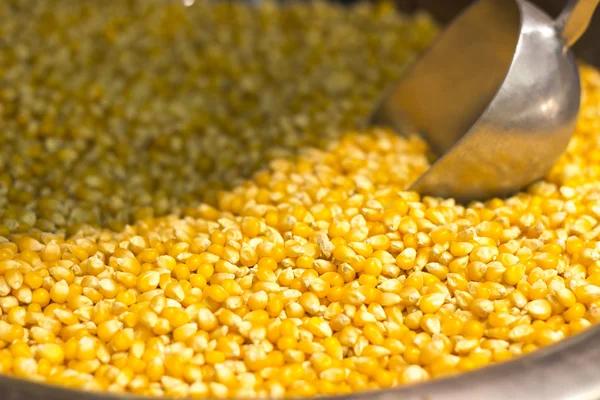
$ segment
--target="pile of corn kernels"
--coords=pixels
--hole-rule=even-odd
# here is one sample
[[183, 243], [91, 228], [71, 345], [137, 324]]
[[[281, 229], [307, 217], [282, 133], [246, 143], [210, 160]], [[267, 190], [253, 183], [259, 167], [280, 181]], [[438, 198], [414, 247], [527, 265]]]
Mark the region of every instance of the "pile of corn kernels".
[[89, 223], [119, 230], [135, 220], [179, 212], [205, 201], [214, 204], [217, 191], [232, 187], [272, 160], [288, 157], [305, 145], [322, 148], [363, 122], [383, 89], [399, 77], [408, 62], [424, 49], [438, 30], [428, 16], [400, 17], [389, 4], [375, 7], [364, 4], [349, 9], [320, 3], [275, 6], [267, 1], [258, 7], [198, 0], [188, 8], [178, 0], [51, 0], [45, 1], [5, 0], [0, 15], [0, 235], [28, 232], [31, 228], [73, 234]]
[[[406, 19], [383, 8], [363, 5], [348, 10], [321, 4], [253, 8], [239, 5], [152, 6], [153, 2], [127, 1], [125, 9], [92, 2], [51, 1], [58, 11], [51, 14], [42, 1], [31, 3], [38, 20], [23, 22], [25, 2], [14, 1], [0, 16], [23, 29], [21, 41], [43, 28], [56, 47], [1, 49], [22, 61], [11, 66], [0, 56], [1, 114], [9, 135], [1, 145], [4, 226], [0, 242], [0, 373], [88, 390], [180, 397], [286, 397], [340, 394], [407, 384], [466, 371], [524, 355], [584, 330], [600, 319], [600, 72], [581, 66], [584, 93], [577, 131], [566, 152], [546, 178], [514, 197], [461, 206], [450, 199], [423, 198], [403, 189], [428, 167], [425, 144], [416, 137], [401, 138], [386, 130], [340, 130], [366, 114], [357, 111], [368, 104], [364, 75], [379, 83], [400, 71], [386, 72], [377, 61], [397, 57], [393, 52], [414, 51], [421, 39], [404, 42], [418, 31], [433, 32], [424, 18]], [[255, 168], [251, 157], [269, 158], [268, 166], [243, 183], [212, 197], [209, 204], [194, 205], [193, 198], [218, 179], [236, 181]], [[330, 52], [345, 79], [287, 80], [293, 73], [276, 67], [328, 69], [323, 51]], [[367, 68], [357, 58], [355, 45], [342, 41], [345, 35], [363, 38], [374, 61]], [[244, 41], [239, 32], [267, 35], [265, 49]], [[316, 39], [298, 50], [298, 31], [306, 27]], [[222, 71], [238, 75], [247, 92], [227, 91], [234, 79]], [[168, 65], [178, 53], [186, 67], [170, 76]], [[126, 24], [122, 12], [154, 25]], [[58, 24], [65, 29], [55, 44], [50, 28]], [[221, 49], [234, 42], [234, 62]], [[214, 33], [192, 24], [205, 18]], [[201, 55], [186, 52], [194, 43], [206, 52]], [[62, 65], [73, 53], [82, 55], [73, 65]], [[189, 90], [189, 103], [179, 101], [180, 90]], [[85, 43], [76, 36], [85, 32], [96, 39]], [[331, 132], [321, 111], [333, 116]], [[0, 29], [13, 33], [7, 20], [1, 20]], [[318, 92], [320, 85], [333, 85], [337, 90]], [[268, 106], [261, 113], [255, 109], [264, 100]], [[97, 219], [77, 219], [88, 211]], [[334, 99], [350, 95], [348, 104]], [[325, 109], [310, 102], [329, 102]], [[98, 68], [82, 72], [81, 64]], [[172, 209], [182, 213], [159, 217]], [[267, 157], [271, 145], [279, 150]], [[222, 41], [209, 46], [210, 38]]]

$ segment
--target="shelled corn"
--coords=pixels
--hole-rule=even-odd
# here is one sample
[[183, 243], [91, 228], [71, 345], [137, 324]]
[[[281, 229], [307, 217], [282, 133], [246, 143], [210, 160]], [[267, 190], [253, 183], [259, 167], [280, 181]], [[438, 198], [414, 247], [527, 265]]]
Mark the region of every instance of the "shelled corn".
[[[45, 73], [51, 83], [82, 89], [94, 75], [72, 66], [43, 64], [35, 51], [20, 68], [1, 66], [3, 109], [11, 152], [2, 147], [5, 221], [0, 242], [0, 373], [88, 390], [180, 397], [284, 397], [340, 394], [414, 383], [519, 357], [584, 330], [600, 321], [600, 71], [581, 66], [584, 89], [580, 119], [570, 147], [545, 180], [510, 198], [462, 206], [449, 199], [424, 198], [403, 189], [428, 166], [425, 144], [416, 137], [402, 138], [385, 130], [337, 130], [356, 123], [369, 97], [355, 98], [369, 87], [358, 77], [371, 74], [378, 83], [399, 71], [383, 72], [379, 63], [360, 69], [354, 47], [340, 39], [364, 31], [374, 57], [397, 57], [397, 43], [416, 49], [421, 38], [407, 44], [401, 39], [425, 28], [423, 20], [409, 20], [365, 6], [347, 10], [325, 5], [296, 5], [286, 9], [264, 5], [255, 10], [238, 5], [195, 5], [181, 15], [176, 5], [159, 9], [154, 3], [130, 1], [123, 9], [92, 2], [73, 3], [68, 14], [64, 2], [33, 2], [36, 17], [47, 25], [75, 26], [74, 33], [91, 31], [154, 56], [147, 72], [134, 72], [133, 61], [112, 60], [119, 74], [128, 75], [128, 89], [105, 80], [101, 97], [35, 98], [32, 86]], [[277, 20], [290, 41], [261, 55], [276, 63], [291, 55], [298, 44], [287, 30], [302, 29], [306, 15], [323, 35], [302, 57], [327, 48], [344, 68], [354, 67], [346, 93], [355, 96], [346, 106], [330, 104], [331, 132], [317, 106], [301, 102], [255, 120], [224, 102], [222, 111], [202, 116], [205, 124], [226, 124], [204, 130], [189, 125], [183, 133], [171, 115], [156, 106], [178, 104], [195, 111], [220, 105], [208, 101], [210, 96], [237, 104], [214, 86], [228, 80], [206, 65], [179, 83], [205, 73], [210, 85], [202, 107], [178, 103], [165, 64], [173, 56], [160, 45], [186, 35], [171, 24], [177, 19], [199, 21], [194, 6], [206, 14], [224, 42], [240, 40], [237, 29], [262, 30]], [[271, 132], [284, 132], [294, 143], [277, 142], [273, 160], [251, 179], [211, 199], [211, 204], [192, 205], [197, 191], [219, 179], [242, 177], [255, 166], [247, 154], [267, 154], [271, 135], [255, 129], [246, 138], [243, 117]], [[309, 102], [316, 95], [302, 91], [303, 82], [264, 75], [250, 90], [259, 102], [263, 93], [274, 105], [278, 90]], [[154, 23], [164, 42], [151, 35], [147, 41], [127, 29], [120, 11]], [[112, 125], [95, 114], [98, 104], [108, 108], [124, 92], [132, 96], [113, 110], [130, 123]], [[113, 77], [109, 61], [88, 48], [79, 62], [105, 66], [103, 77]], [[25, 66], [40, 69], [30, 84], [8, 80]], [[21, 24], [24, 3], [13, 2], [0, 12]], [[50, 124], [40, 116], [63, 105], [70, 111]], [[303, 123], [290, 130], [270, 119], [277, 115]], [[237, 151], [235, 129], [256, 147], [244, 142], [247, 153]], [[106, 191], [122, 196], [120, 204], [98, 201]], [[89, 210], [97, 220], [71, 218], [74, 209]], [[165, 193], [159, 202], [135, 203], [133, 198]], [[184, 216], [151, 217], [185, 205]], [[149, 97], [143, 107], [134, 101], [145, 90], [165, 98]], [[144, 150], [144, 134], [162, 138]], [[28, 53], [18, 47], [2, 51], [19, 58]], [[206, 154], [196, 159], [191, 146], [201, 143]], [[79, 131], [64, 121], [82, 124], [84, 137], [71, 136]], [[89, 46], [66, 34], [76, 50]], [[259, 15], [263, 25], [250, 25], [250, 15]], [[204, 27], [195, 40], [208, 44]], [[46, 93], [73, 93], [49, 86]], [[78, 229], [80, 222], [106, 225]], [[217, 136], [230, 123], [231, 136]], [[290, 158], [288, 152], [303, 142], [296, 155]], [[239, 52], [249, 63], [255, 53]], [[58, 11], [51, 15], [44, 4], [56, 6]], [[116, 229], [133, 217], [139, 222]], [[114, 17], [101, 20], [92, 11]], [[270, 73], [292, 74], [274, 67]], [[203, 176], [211, 165], [215, 175]], [[2, 22], [0, 29], [15, 33]]]
[[163, 215], [208, 201], [213, 203], [216, 191], [240, 181], [272, 159], [286, 157], [305, 144], [321, 148], [364, 120], [383, 88], [398, 77], [408, 61], [421, 51], [436, 33], [435, 24], [425, 15], [405, 19], [393, 13], [393, 8], [362, 5], [348, 9], [319, 3], [290, 5], [280, 9], [265, 1], [261, 7], [199, 1], [187, 8], [180, 0], [76, 0], [5, 0], [0, 8], [0, 225], [0, 235], [31, 230], [76, 232], [84, 224], [108, 226], [116, 230], [138, 218]]

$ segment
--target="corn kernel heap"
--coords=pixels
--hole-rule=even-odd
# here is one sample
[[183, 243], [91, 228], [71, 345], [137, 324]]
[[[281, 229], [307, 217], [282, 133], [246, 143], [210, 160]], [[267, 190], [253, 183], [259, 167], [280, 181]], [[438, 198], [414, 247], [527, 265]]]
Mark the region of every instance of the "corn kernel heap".
[[3, 0], [0, 16], [0, 235], [31, 230], [76, 232], [84, 224], [101, 225], [117, 230], [136, 219], [167, 214], [206, 201], [213, 203], [215, 192], [248, 177], [268, 160], [285, 157], [304, 144], [321, 148], [364, 120], [384, 86], [397, 79], [407, 62], [425, 47], [437, 31], [426, 14], [409, 19], [398, 16], [392, 8], [363, 5], [349, 9], [322, 4], [275, 7], [266, 2], [260, 7], [200, 2], [186, 8], [180, 0], [138, 0], [116, 1], [94, 0]]
[[[600, 73], [590, 67], [581, 67], [584, 89], [580, 120], [567, 152], [548, 175], [546, 180], [507, 200], [494, 199], [464, 207], [446, 199], [422, 198], [403, 189], [428, 166], [425, 145], [416, 138], [404, 139], [382, 129], [328, 137], [328, 146], [302, 147], [295, 158], [277, 158], [251, 180], [220, 194], [213, 204], [186, 208], [186, 217], [142, 218], [150, 213], [132, 204], [125, 215], [111, 217], [110, 204], [118, 208], [156, 188], [158, 193], [188, 176], [177, 168], [177, 152], [186, 153], [180, 160], [193, 160], [191, 145], [199, 138], [164, 116], [134, 102], [149, 82], [131, 63], [116, 64], [133, 82], [128, 90], [101, 80], [116, 101], [124, 90], [134, 97], [123, 100], [122, 112], [137, 122], [109, 128], [94, 111], [108, 106], [105, 100], [58, 98], [66, 86], [45, 91], [50, 97], [31, 97], [33, 88], [23, 82], [18, 103], [10, 89], [1, 92], [12, 154], [0, 146], [5, 164], [2, 183], [9, 188], [5, 213], [40, 217], [33, 225], [23, 220], [4, 229], [27, 232], [0, 236], [0, 373], [89, 390], [185, 397], [272, 397], [339, 394], [424, 381], [520, 356], [573, 335], [600, 321]], [[267, 5], [255, 12], [270, 21], [287, 16], [314, 15], [317, 26], [340, 22], [336, 29], [355, 35], [363, 25], [386, 32], [378, 51], [391, 51], [396, 26], [409, 23], [363, 6], [347, 11], [323, 5], [273, 9]], [[78, 207], [88, 209], [106, 189], [124, 196], [119, 204], [99, 203], [96, 222], [126, 222], [133, 215], [141, 220], [118, 231], [89, 227], [67, 237], [60, 230], [76, 220], [64, 217]], [[0, 69], [3, 78], [19, 76], [18, 67], [58, 74], [46, 83], [83, 88], [85, 79], [93, 79], [75, 66], [44, 64], [33, 58], [24, 66]], [[57, 14], [50, 14], [42, 4], [55, 2], [32, 2], [38, 20], [98, 29], [87, 2], [70, 3], [75, 20], [57, 2]], [[234, 16], [246, 19], [250, 9], [231, 5], [197, 6], [219, 21]], [[136, 34], [119, 33], [126, 28], [116, 16], [101, 34], [123, 46], [132, 46]], [[177, 9], [153, 9], [150, 2], [128, 2], [129, 11], [155, 22]], [[44, 122], [58, 111], [62, 101], [78, 110], [69, 114], [88, 136], [76, 138], [77, 127], [61, 128], [64, 121]], [[178, 188], [158, 203], [157, 215], [188, 201]], [[318, 133], [318, 111], [283, 110], [283, 115], [301, 115], [311, 121], [307, 131], [314, 141]], [[161, 48], [154, 37], [138, 45], [158, 58], [148, 64], [161, 71]], [[242, 118], [224, 109], [209, 117], [243, 130]], [[139, 135], [154, 129], [162, 139], [143, 154]], [[236, 137], [221, 139], [206, 131], [215, 146], [235, 146]], [[277, 63], [294, 48], [277, 49], [269, 56]], [[1, 12], [10, 17], [23, 12], [18, 2]], [[341, 61], [355, 50], [338, 42]], [[79, 192], [78, 181], [88, 185], [83, 197], [66, 198]], [[238, 177], [244, 173], [244, 164], [228, 164]], [[155, 171], [152, 183], [140, 181], [143, 172]], [[198, 164], [188, 164], [190, 174], [206, 172]], [[234, 33], [220, 29], [219, 38], [231, 41]], [[118, 12], [110, 6], [93, 10], [110, 15]], [[199, 176], [189, 183], [194, 191], [210, 182], [199, 184]], [[83, 52], [107, 68], [99, 54]], [[163, 116], [168, 125], [145, 125]], [[168, 23], [162, 35], [178, 35]], [[381, 71], [366, 67], [362, 72], [379, 76]], [[81, 49], [84, 44], [71, 37], [73, 49]], [[167, 73], [158, 91], [166, 95]], [[166, 169], [163, 181], [153, 164]], [[210, 180], [230, 173], [220, 168]], [[330, 111], [343, 120], [345, 110]], [[273, 97], [276, 85], [264, 92]], [[59, 198], [60, 207], [48, 214]]]

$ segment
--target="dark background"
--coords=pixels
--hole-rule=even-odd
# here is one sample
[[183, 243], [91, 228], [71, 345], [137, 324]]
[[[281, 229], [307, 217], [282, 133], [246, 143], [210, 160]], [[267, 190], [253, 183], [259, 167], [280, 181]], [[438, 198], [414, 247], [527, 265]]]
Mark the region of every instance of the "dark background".
[[[413, 11], [419, 9], [425, 9], [430, 11], [438, 21], [445, 23], [449, 21], [468, 5], [474, 2], [473, 0], [395, 0], [399, 8], [404, 11]], [[600, 7], [599, 7], [586, 34], [582, 37], [574, 47], [575, 52], [577, 56], [589, 63], [600, 66]], [[529, 0], [546, 11], [553, 17], [557, 16], [565, 5], [567, 4], [568, 0]], [[351, 3], [356, 0], [342, 0], [343, 3]], [[514, 1], [512, 0], [501, 0], [504, 1]]]

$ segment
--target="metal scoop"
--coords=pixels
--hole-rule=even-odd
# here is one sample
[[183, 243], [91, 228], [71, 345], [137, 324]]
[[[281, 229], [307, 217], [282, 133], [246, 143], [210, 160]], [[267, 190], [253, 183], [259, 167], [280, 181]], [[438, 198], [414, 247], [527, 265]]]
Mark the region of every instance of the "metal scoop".
[[544, 176], [564, 151], [574, 131], [580, 104], [581, 90], [578, 69], [569, 46], [573, 45], [586, 30], [599, 0], [571, 0], [556, 21], [526, 0], [480, 0], [457, 17], [435, 43], [409, 70], [397, 85], [390, 90], [376, 108], [371, 121], [375, 125], [389, 125], [401, 133], [420, 132], [439, 159], [408, 188], [422, 194], [454, 198], [461, 202], [510, 195]]

